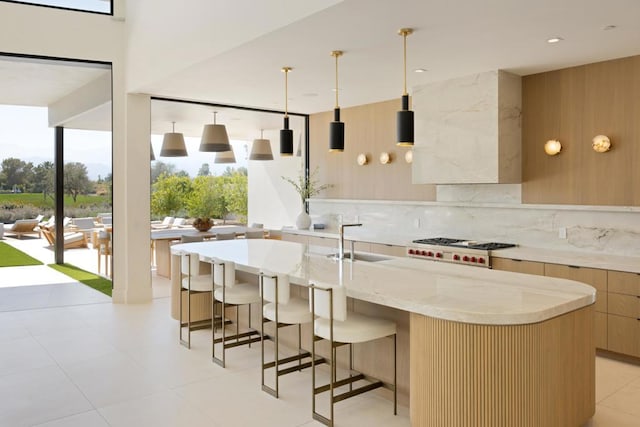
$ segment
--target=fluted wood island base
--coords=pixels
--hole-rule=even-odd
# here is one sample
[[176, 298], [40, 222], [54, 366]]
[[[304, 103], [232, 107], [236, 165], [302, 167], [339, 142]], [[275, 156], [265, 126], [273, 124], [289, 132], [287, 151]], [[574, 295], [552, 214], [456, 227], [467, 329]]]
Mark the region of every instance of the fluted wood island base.
[[519, 325], [478, 325], [445, 320], [412, 313], [410, 324], [410, 406], [412, 426], [485, 426], [489, 427], [534, 426], [557, 427], [581, 426], [595, 414], [595, 349], [593, 329], [594, 314], [592, 305], [539, 323]]

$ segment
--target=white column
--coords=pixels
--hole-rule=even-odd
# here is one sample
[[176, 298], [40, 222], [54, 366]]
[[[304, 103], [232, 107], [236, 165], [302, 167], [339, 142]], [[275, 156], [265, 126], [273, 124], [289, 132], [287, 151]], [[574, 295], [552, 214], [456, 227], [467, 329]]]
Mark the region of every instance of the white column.
[[[152, 296], [150, 264], [150, 145], [150, 96], [141, 94], [125, 94], [124, 89], [121, 93], [116, 89], [114, 93], [114, 122], [113, 171], [114, 245], [114, 278], [113, 303], [143, 303], [151, 301]], [[114, 88], [118, 87], [116, 76], [120, 74], [114, 71]]]

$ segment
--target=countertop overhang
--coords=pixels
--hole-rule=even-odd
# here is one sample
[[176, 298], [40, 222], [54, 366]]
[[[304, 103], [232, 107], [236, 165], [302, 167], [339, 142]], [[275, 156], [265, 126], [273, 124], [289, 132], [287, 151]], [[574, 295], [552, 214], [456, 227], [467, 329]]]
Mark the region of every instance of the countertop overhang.
[[215, 258], [236, 262], [237, 269], [256, 274], [262, 269], [288, 274], [292, 283], [306, 286], [310, 284], [347, 287], [347, 296], [365, 301], [437, 318], [473, 324], [510, 325], [537, 323], [595, 303], [596, 290], [592, 287], [576, 281], [441, 263], [427, 262], [410, 258], [385, 256], [386, 260], [375, 262], [336, 260], [329, 256], [336, 249], [268, 239], [238, 239], [227, 241], [213, 241], [172, 245], [171, 252], [175, 255], [190, 253], [199, 255], [201, 261], [208, 262]]

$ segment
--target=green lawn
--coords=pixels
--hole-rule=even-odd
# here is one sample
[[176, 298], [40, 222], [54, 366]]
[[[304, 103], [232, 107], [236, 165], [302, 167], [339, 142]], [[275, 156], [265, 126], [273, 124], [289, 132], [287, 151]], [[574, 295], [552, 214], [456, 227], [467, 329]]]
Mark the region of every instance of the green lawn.
[[49, 264], [49, 267], [66, 275], [100, 292], [110, 297], [112, 296], [112, 282], [109, 280], [95, 274], [91, 273], [69, 264], [64, 264], [60, 265], [56, 264]]
[[4, 242], [0, 242], [0, 267], [21, 266], [38, 265], [42, 265], [43, 263], [21, 251]]
[[[54, 202], [51, 197], [45, 197], [40, 193], [20, 193], [16, 194], [12, 193], [4, 193], [0, 195], [0, 205], [13, 205], [17, 207], [20, 206], [31, 205], [40, 208], [54, 208]], [[72, 197], [68, 195], [64, 195], [64, 203], [65, 207], [83, 207], [108, 205], [111, 202], [107, 196], [89, 195], [79, 195], [76, 202], [74, 204]]]

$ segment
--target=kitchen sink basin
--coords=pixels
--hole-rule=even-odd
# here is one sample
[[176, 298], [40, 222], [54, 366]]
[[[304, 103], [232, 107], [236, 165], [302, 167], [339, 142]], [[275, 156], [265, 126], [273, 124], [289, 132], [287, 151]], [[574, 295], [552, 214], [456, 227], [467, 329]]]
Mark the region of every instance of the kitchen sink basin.
[[[386, 261], [391, 259], [391, 258], [383, 255], [368, 253], [355, 252], [353, 258], [354, 261], [373, 262]], [[351, 252], [348, 251], [344, 253], [344, 260], [351, 260]], [[338, 259], [338, 253], [328, 254], [328, 258]]]

